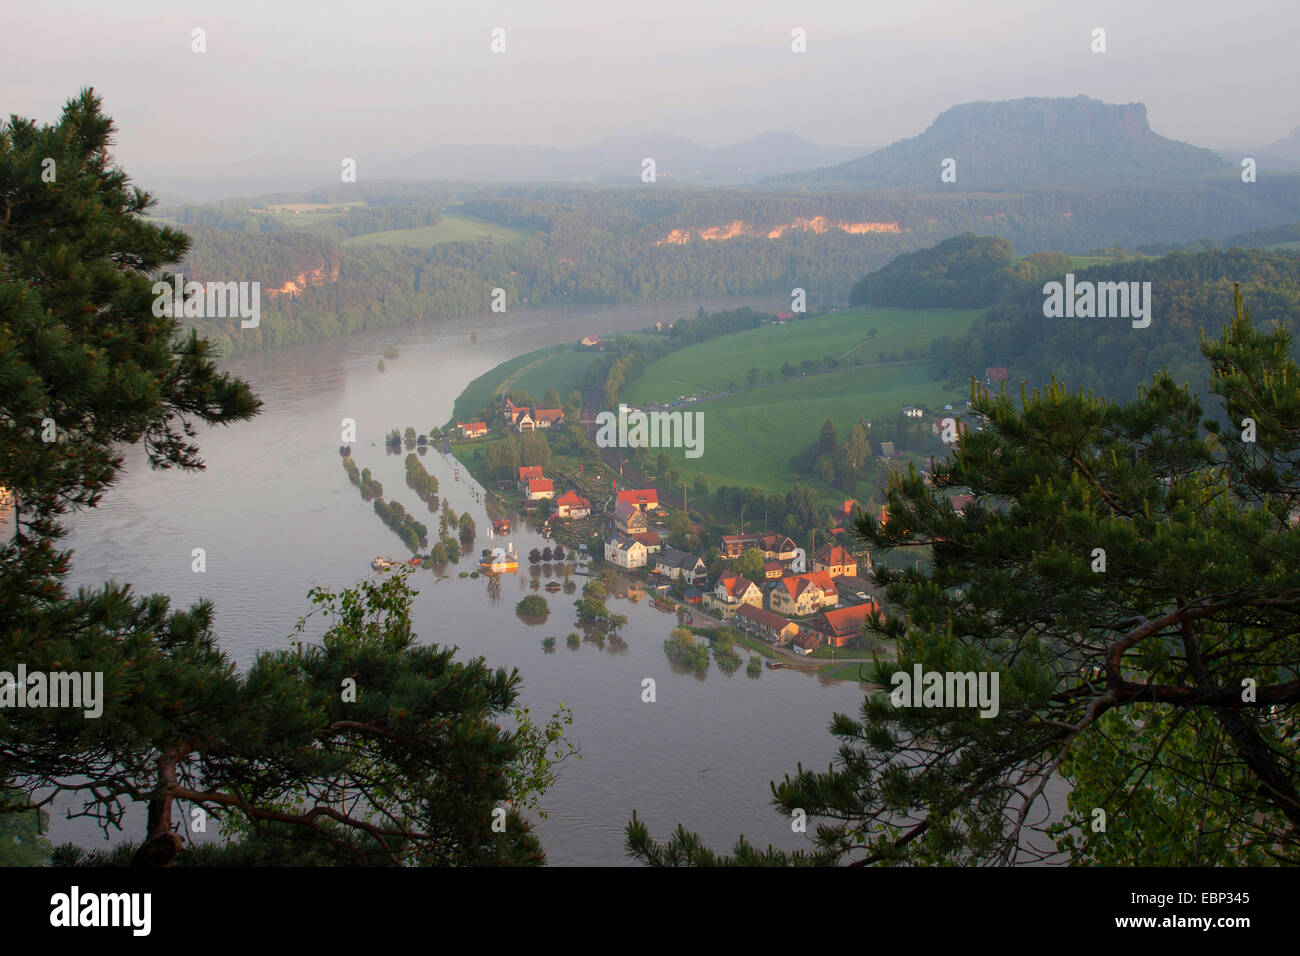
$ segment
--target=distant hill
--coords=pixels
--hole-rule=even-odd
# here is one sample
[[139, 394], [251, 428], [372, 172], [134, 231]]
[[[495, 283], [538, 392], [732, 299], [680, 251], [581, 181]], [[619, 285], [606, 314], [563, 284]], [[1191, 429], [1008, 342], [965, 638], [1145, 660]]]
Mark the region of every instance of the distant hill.
[[991, 304], [1000, 284], [1005, 282], [1013, 264], [1013, 245], [1006, 239], [967, 232], [931, 247], [901, 256], [857, 282], [850, 292], [849, 305], [918, 308], [983, 308]]
[[[1028, 98], [997, 102], [971, 102], [943, 111], [925, 132], [845, 163], [811, 172], [775, 177], [774, 183], [842, 183], [879, 188], [914, 187], [968, 191], [991, 187], [1121, 185], [1198, 177], [1232, 170], [1232, 165], [1215, 152], [1162, 137], [1150, 130], [1145, 104], [1112, 105], [1080, 95], [1074, 98]], [[956, 159], [956, 183], [940, 183], [941, 162], [946, 158]]]
[[608, 137], [583, 148], [568, 149], [529, 146], [443, 145], [414, 155], [384, 168], [383, 175], [393, 178], [482, 182], [586, 182], [612, 184], [640, 182], [642, 160], [648, 156], [655, 160], [657, 178], [661, 181], [718, 185], [752, 183], [773, 175], [837, 163], [860, 153], [860, 148], [819, 146], [788, 132], [765, 132], [740, 143], [714, 150], [682, 137], [660, 132], [641, 136]]
[[1275, 170], [1291, 172], [1300, 170], [1300, 127], [1296, 127], [1287, 137], [1267, 145], [1250, 148], [1234, 148], [1217, 150], [1223, 157], [1235, 166], [1239, 166], [1243, 157], [1255, 158], [1260, 175]]

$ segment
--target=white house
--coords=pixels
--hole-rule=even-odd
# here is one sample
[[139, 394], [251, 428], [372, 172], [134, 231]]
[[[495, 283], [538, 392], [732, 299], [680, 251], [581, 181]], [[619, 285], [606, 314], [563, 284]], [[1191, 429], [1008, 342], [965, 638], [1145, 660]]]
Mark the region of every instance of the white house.
[[605, 557], [607, 561], [625, 569], [632, 569], [645, 566], [647, 562], [647, 550], [645, 545], [639, 541], [622, 534], [615, 534], [605, 542]]

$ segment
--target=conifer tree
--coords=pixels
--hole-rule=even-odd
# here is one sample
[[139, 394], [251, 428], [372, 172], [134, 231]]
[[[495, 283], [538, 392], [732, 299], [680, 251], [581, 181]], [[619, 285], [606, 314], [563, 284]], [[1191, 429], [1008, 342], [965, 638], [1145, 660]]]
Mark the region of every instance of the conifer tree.
[[[68, 102], [57, 125], [42, 126], [16, 117], [0, 128], [0, 485], [16, 494], [14, 536], [0, 544], [0, 670], [102, 674], [102, 713], [67, 707], [0, 707], [0, 813], [27, 816], [59, 799], [111, 832], [132, 805], [148, 807], [146, 830], [129, 850], [137, 864], [167, 865], [181, 852], [180, 823], [210, 817], [237, 838], [226, 846], [242, 862], [451, 863], [537, 863], [543, 854], [519, 808], [534, 805], [559, 755], [561, 714], [542, 727], [515, 709], [516, 730], [504, 731], [496, 721], [514, 707], [519, 677], [417, 642], [410, 624], [411, 591], [403, 574], [336, 593], [317, 589], [309, 596], [325, 621], [318, 643], [305, 639], [298, 649], [263, 653], [241, 674], [218, 644], [210, 601], [175, 610], [165, 595], [137, 596], [124, 584], [69, 594], [65, 581], [73, 554], [59, 547], [63, 516], [74, 507], [94, 507], [118, 477], [125, 445], [142, 443], [154, 467], [202, 470], [195, 425], [238, 423], [255, 415], [261, 404], [245, 383], [217, 369], [210, 343], [154, 309], [153, 282], [186, 254], [186, 235], [151, 223], [142, 215], [153, 204], [110, 160], [113, 125], [92, 90]], [[82, 855], [64, 849], [59, 859], [75, 863]]]

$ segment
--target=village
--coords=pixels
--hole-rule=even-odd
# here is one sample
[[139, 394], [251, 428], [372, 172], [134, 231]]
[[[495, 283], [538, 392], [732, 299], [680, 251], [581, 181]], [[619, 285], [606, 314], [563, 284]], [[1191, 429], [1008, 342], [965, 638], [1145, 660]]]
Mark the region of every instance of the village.
[[[731, 626], [789, 657], [808, 657], [823, 649], [861, 650], [866, 621], [882, 607], [876, 584], [864, 576], [870, 569], [870, 556], [833, 541], [821, 545], [811, 557], [786, 534], [754, 531], [722, 535], [715, 544], [724, 569], [711, 579], [705, 554], [684, 552], [667, 544], [669, 513], [654, 488], [619, 488], [617, 476], [604, 483], [599, 474], [584, 470], [575, 480], [548, 475], [541, 465], [518, 465], [513, 488], [498, 480], [497, 493], [519, 501], [523, 511], [546, 515], [542, 531], [549, 537], [568, 541], [577, 553], [626, 575], [630, 587], [651, 593], [659, 604], [673, 603], [687, 611], [687, 619]], [[563, 410], [518, 406], [507, 397], [500, 404], [501, 424], [518, 434], [563, 424]], [[487, 435], [487, 422], [457, 422], [460, 437], [473, 440]], [[844, 536], [852, 521], [855, 502], [845, 501], [837, 537]], [[588, 495], [595, 489], [606, 494], [596, 505]]]
[[[828, 539], [809, 551], [787, 534], [768, 530], [717, 533], [691, 521], [701, 546], [689, 552], [671, 546], [668, 527], [675, 516], [655, 488], [623, 486], [622, 470], [607, 475], [582, 463], [576, 472], [566, 466], [552, 472], [540, 465], [517, 465], [512, 481], [496, 480], [496, 501], [536, 518], [544, 535], [566, 543], [578, 556], [618, 572], [630, 590], [650, 593], [658, 607], [676, 609], [684, 620], [705, 626], [734, 628], [751, 647], [761, 643], [768, 657], [795, 661], [812, 657], [844, 660], [865, 659], [873, 652], [891, 656], [894, 648], [868, 627], [874, 615], [885, 613], [883, 590], [871, 579], [872, 554], [856, 542], [852, 529], [859, 503], [851, 498], [842, 501]], [[506, 393], [493, 403], [494, 421], [455, 422], [459, 438], [471, 441], [487, 437], [491, 431], [518, 436], [555, 429], [565, 424], [565, 410], [517, 403]], [[970, 411], [956, 412], [949, 403], [931, 413], [913, 404], [900, 408], [900, 419], [913, 422], [944, 444], [956, 443], [969, 428], [983, 428], [981, 418]], [[891, 441], [880, 441], [877, 461], [898, 461], [902, 456]], [[959, 513], [974, 499], [969, 494], [948, 495], [949, 505]], [[1006, 368], [988, 368], [987, 384], [1007, 380]], [[598, 348], [602, 343], [593, 338], [581, 344]], [[876, 520], [889, 519], [882, 507]]]

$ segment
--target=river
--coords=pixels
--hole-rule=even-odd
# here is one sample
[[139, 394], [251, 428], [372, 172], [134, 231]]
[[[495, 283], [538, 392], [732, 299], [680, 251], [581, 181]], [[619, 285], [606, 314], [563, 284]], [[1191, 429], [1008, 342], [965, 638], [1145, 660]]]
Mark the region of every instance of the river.
[[[706, 310], [752, 305], [776, 312], [786, 299], [753, 297], [471, 315], [231, 360], [225, 367], [249, 382], [264, 401], [264, 411], [250, 422], [199, 431], [206, 471], [193, 474], [151, 471], [139, 449], [129, 449], [126, 472], [97, 508], [71, 517], [72, 583], [94, 586], [115, 578], [142, 592], [167, 593], [179, 607], [204, 597], [214, 601], [220, 645], [244, 668], [259, 650], [286, 647], [313, 584], [342, 589], [371, 573], [372, 556], [407, 553], [349, 482], [339, 460], [341, 420], [356, 419], [353, 458], [415, 515], [428, 514], [404, 481], [403, 455], [386, 454], [382, 436], [393, 427], [426, 430], [447, 420], [456, 397], [472, 379], [508, 358], [554, 343], [575, 341], [585, 334], [632, 330]], [[551, 864], [625, 864], [624, 827], [635, 810], [662, 839], [680, 822], [723, 851], [742, 833], [753, 843], [793, 849], [807, 843], [771, 805], [770, 783], [797, 768], [829, 766], [838, 746], [826, 729], [834, 712], [858, 712], [861, 686], [786, 670], [726, 676], [713, 665], [702, 678], [674, 667], [662, 650], [674, 620], [643, 601], [610, 600], [610, 607], [630, 619], [621, 641], [568, 649], [564, 636], [574, 628], [573, 595], [540, 593], [551, 607], [548, 622], [530, 627], [515, 617], [514, 604], [529, 591], [526, 561], [519, 574], [504, 577], [498, 601], [491, 600], [485, 578], [435, 580], [431, 571], [415, 571], [414, 626], [423, 641], [458, 645], [463, 656], [482, 656], [492, 665], [518, 669], [523, 679], [520, 703], [542, 717], [563, 703], [575, 716], [567, 735], [583, 754], [560, 765], [558, 782], [544, 796], [537, 831]], [[453, 460], [431, 451], [421, 459], [456, 512], [472, 514], [480, 534], [459, 568], [469, 571], [491, 524]], [[103, 836], [87, 821], [68, 820], [52, 812], [52, 840], [103, 846]], [[525, 554], [542, 539], [517, 526], [511, 541]], [[656, 680], [657, 702], [642, 703], [642, 679]], [[125, 836], [140, 839], [143, 815], [131, 814]], [[380, 373], [376, 363], [388, 344], [401, 351]], [[205, 549], [206, 571], [192, 571], [195, 548]], [[540, 647], [545, 635], [558, 638], [553, 652]]]

